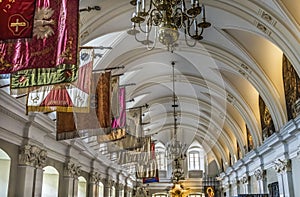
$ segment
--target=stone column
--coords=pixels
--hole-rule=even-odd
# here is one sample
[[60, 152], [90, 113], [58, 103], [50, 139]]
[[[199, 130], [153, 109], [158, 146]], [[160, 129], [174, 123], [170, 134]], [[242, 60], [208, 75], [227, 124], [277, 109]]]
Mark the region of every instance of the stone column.
[[42, 184], [43, 173], [42, 168], [44, 165], [46, 161], [47, 157], [47, 152], [34, 145], [26, 144], [24, 146], [20, 148], [19, 161], [17, 186], [18, 184], [17, 191], [17, 196], [21, 197], [34, 196], [41, 196]]
[[268, 192], [267, 187], [267, 183], [265, 179], [265, 171], [261, 169], [257, 169], [254, 173], [255, 179], [256, 177], [257, 183], [258, 193], [263, 194], [269, 193]]
[[92, 171], [91, 173], [90, 171], [89, 187], [89, 197], [95, 197], [99, 196], [99, 186], [98, 186], [100, 179], [101, 181], [101, 176], [98, 172]]
[[243, 188], [243, 194], [249, 194], [250, 193], [249, 188], [249, 179], [248, 175], [244, 175], [240, 180], [241, 184], [242, 182]]
[[275, 162], [275, 167], [274, 167], [277, 173], [279, 188], [279, 190], [280, 196], [289, 197], [294, 197], [294, 193], [292, 176], [291, 161], [292, 160], [283, 160], [279, 159]]
[[64, 168], [63, 184], [63, 196], [66, 197], [70, 197], [77, 196], [78, 191], [76, 190], [77, 186], [75, 186], [75, 179], [78, 179], [78, 177], [80, 174], [81, 170], [81, 166], [76, 165], [76, 164], [69, 160], [65, 163]]

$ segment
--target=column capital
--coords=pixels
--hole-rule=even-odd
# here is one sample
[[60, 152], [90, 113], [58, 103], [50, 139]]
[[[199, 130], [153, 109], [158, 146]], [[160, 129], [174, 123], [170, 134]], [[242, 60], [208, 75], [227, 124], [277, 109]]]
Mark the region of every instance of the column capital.
[[248, 175], [244, 175], [240, 180], [241, 183], [244, 184], [248, 184], [249, 178], [249, 176]]
[[47, 152], [46, 150], [34, 145], [28, 144], [24, 144], [20, 149], [19, 160], [19, 164], [22, 165], [30, 166], [38, 168], [43, 168], [46, 164], [47, 156]]
[[80, 176], [81, 170], [81, 166], [78, 165], [71, 161], [67, 161], [64, 165], [64, 176], [68, 177], [77, 178]]
[[118, 183], [120, 184], [116, 184], [118, 185], [118, 189], [120, 190], [124, 190], [125, 186], [121, 183]]
[[132, 190], [129, 186], [125, 185], [124, 188], [124, 192], [128, 192]]
[[290, 159], [285, 160], [277, 159], [278, 160], [274, 161], [275, 167], [274, 165], [274, 169], [275, 169], [277, 173], [283, 173], [287, 172], [292, 171], [291, 164], [291, 163]]
[[101, 174], [95, 171], [91, 171], [93, 172], [90, 172], [90, 183], [99, 183], [99, 181], [102, 181], [101, 176]]
[[261, 169], [258, 169], [254, 171], [254, 175], [257, 181], [258, 180], [263, 180], [263, 179], [265, 176], [265, 171]]

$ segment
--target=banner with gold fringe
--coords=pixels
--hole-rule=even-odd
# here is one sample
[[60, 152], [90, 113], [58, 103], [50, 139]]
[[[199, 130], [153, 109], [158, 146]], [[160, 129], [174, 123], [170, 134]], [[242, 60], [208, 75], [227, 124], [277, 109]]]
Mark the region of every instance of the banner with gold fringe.
[[[36, 0], [36, 4], [33, 28], [33, 37], [30, 39], [19, 39], [14, 42], [8, 42], [4, 41], [0, 42], [0, 74], [13, 73], [26, 69], [47, 68], [56, 67], [63, 64], [75, 65], [77, 64], [78, 42], [78, 31], [79, 5], [79, 1], [57, 0]], [[24, 77], [19, 77], [20, 83], [25, 80]], [[6, 7], [12, 7], [13, 1], [7, 1], [12, 4]], [[12, 21], [16, 22], [17, 18]], [[4, 2], [1, 2], [2, 7]]]
[[27, 100], [27, 111], [48, 112], [54, 111], [61, 112], [88, 112], [90, 104], [89, 105], [90, 98], [89, 100], [90, 95], [91, 79], [93, 64], [93, 49], [82, 49], [80, 52], [80, 63], [78, 71], [78, 79], [71, 83], [64, 83], [62, 84], [45, 86], [30, 88], [31, 91], [28, 93]]

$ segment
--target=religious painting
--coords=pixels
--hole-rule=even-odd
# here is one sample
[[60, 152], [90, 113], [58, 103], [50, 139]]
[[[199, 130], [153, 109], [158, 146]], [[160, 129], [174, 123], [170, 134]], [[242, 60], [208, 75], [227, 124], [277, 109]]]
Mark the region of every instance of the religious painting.
[[300, 92], [300, 82], [299, 77], [292, 64], [291, 63], [283, 53], [282, 64], [282, 71], [284, 87], [285, 95], [286, 105], [288, 120], [294, 119], [296, 117], [296, 113], [294, 109], [294, 105], [299, 98]]
[[259, 95], [259, 106], [261, 122], [262, 134], [262, 139], [265, 140], [275, 132], [275, 130], [272, 118], [268, 108], [262, 98]]

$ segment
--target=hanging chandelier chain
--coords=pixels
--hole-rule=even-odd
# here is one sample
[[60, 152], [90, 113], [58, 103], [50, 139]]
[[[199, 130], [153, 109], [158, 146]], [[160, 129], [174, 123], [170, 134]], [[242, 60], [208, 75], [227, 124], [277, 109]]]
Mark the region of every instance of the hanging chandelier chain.
[[173, 76], [173, 109], [174, 125], [174, 139], [177, 140], [177, 121], [176, 108], [178, 105], [176, 103], [175, 85], [175, 67], [174, 69], [175, 64], [176, 63], [172, 62]]

